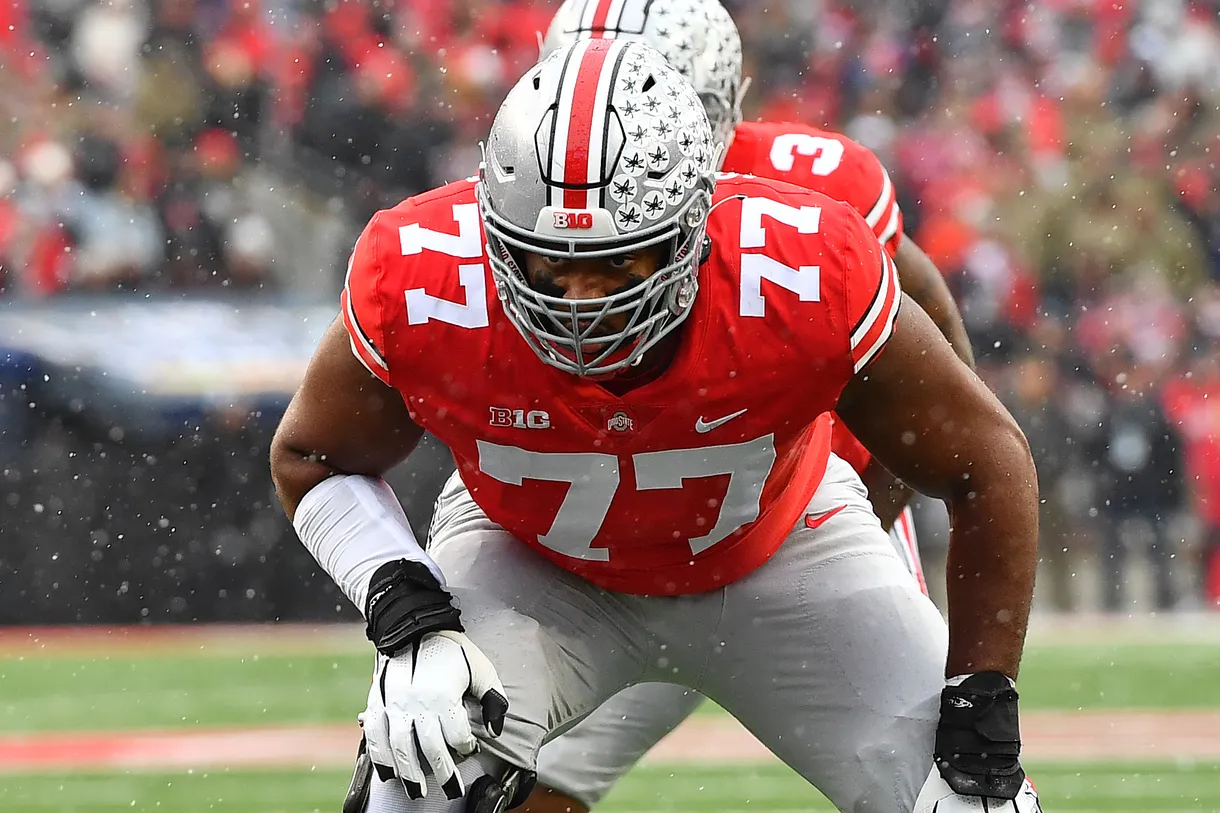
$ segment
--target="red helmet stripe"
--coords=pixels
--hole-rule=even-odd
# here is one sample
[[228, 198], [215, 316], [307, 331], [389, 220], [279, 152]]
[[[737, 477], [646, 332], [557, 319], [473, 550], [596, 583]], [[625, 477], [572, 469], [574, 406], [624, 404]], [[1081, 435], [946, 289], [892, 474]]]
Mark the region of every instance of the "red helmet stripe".
[[595, 31], [604, 30], [610, 10], [611, 5], [614, 4], [615, 0], [598, 0], [596, 8], [594, 12], [591, 28]]
[[583, 34], [599, 37], [606, 28], [613, 29], [620, 13], [623, 0], [588, 0], [580, 15], [578, 25]]
[[[609, 59], [611, 52], [622, 47], [611, 40], [589, 40], [577, 68], [571, 101], [564, 153], [563, 180], [564, 184], [586, 184], [598, 178], [590, 178], [591, 167], [600, 170], [601, 135], [608, 106], [609, 81], [602, 81], [604, 72], [613, 70], [613, 60]], [[585, 190], [564, 189], [563, 204], [565, 208], [586, 208], [593, 204], [590, 193]], [[598, 156], [591, 156], [591, 150], [598, 146]], [[566, 112], [561, 108], [557, 113], [562, 116]], [[594, 134], [597, 127], [596, 146]]]

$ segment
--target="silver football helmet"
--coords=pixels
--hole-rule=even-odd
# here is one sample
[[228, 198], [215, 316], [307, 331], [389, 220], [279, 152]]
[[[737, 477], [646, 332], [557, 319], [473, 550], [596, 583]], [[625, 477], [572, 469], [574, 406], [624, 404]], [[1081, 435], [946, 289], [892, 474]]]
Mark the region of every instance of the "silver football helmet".
[[[488, 255], [497, 292], [510, 319], [543, 362], [576, 375], [593, 376], [621, 370], [635, 363], [688, 316], [693, 303], [719, 154], [704, 109], [692, 86], [657, 51], [639, 41], [588, 39], [557, 50], [528, 71], [508, 94], [495, 119], [485, 147], [476, 191], [487, 240]], [[644, 282], [601, 298], [572, 300], [535, 291], [526, 273], [524, 251], [554, 258], [607, 258], [658, 245], [665, 247], [659, 269]], [[606, 317], [628, 316], [623, 330], [610, 329]]]
[[742, 52], [739, 32], [728, 12], [717, 0], [566, 0], [554, 16], [542, 44], [543, 58], [555, 49], [585, 38], [610, 38], [639, 40], [653, 46], [693, 84], [705, 106], [716, 140], [727, 145], [742, 118], [741, 102], [750, 82], [742, 78]]

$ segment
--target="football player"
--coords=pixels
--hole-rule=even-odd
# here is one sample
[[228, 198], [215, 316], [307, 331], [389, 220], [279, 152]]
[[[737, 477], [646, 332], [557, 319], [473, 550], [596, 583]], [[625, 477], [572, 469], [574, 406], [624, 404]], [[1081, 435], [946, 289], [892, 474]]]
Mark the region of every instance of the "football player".
[[[717, 0], [666, 0], [611, 2], [607, 0], [567, 0], [556, 13], [543, 43], [543, 55], [560, 46], [591, 37], [638, 39], [656, 47], [695, 85], [710, 117], [715, 135], [727, 144], [724, 169], [788, 181], [846, 202], [864, 216], [896, 264], [903, 290], [929, 314], [964, 361], [973, 362], [968, 340], [957, 309], [939, 271], [902, 229], [902, 216], [887, 171], [872, 152], [843, 135], [802, 124], [741, 122], [741, 101], [748, 83], [742, 80], [740, 37], [730, 16]], [[702, 700], [697, 694], [671, 684], [642, 684], [623, 691], [566, 734], [544, 746], [539, 758], [539, 784], [528, 806], [533, 812], [587, 810], [653, 746], [692, 712]], [[834, 451], [857, 470], [868, 487], [870, 499], [896, 547], [926, 592], [910, 510], [905, 504], [911, 492], [897, 483], [839, 421], [832, 437]]]
[[[635, 38], [656, 48], [695, 85], [708, 113], [716, 139], [726, 146], [721, 170], [783, 180], [846, 202], [864, 217], [895, 262], [904, 292], [926, 311], [962, 360], [973, 367], [973, 353], [958, 309], [940, 272], [913, 240], [903, 232], [903, 219], [894, 187], [882, 163], [870, 150], [841, 134], [799, 123], [742, 122], [741, 103], [750, 82], [742, 77], [742, 44], [735, 24], [718, 0], [566, 0], [556, 13], [542, 43], [542, 55], [583, 38]], [[880, 466], [840, 422], [833, 435], [834, 450], [859, 471], [881, 520], [922, 585], [924, 581], [911, 513], [907, 505], [912, 494]]]
[[[373, 217], [355, 246], [337, 320], [322, 341], [272, 443], [272, 472], [282, 502], [304, 544], [365, 615], [378, 658], [362, 722], [375, 781], [355, 784], [348, 808], [371, 811], [497, 811], [526, 798], [540, 746], [624, 688], [639, 682], [673, 682], [713, 698], [842, 810], [915, 809], [917, 798], [1013, 799], [1023, 785], [1015, 688], [1036, 562], [1037, 490], [1032, 460], [1020, 429], [918, 307], [906, 307], [893, 263], [862, 216], [829, 197], [774, 180], [715, 174], [720, 148], [695, 89], [651, 47], [627, 40], [587, 39], [557, 50], [527, 73], [507, 96], [492, 126], [479, 176], [418, 196]], [[831, 411], [901, 479], [946, 501], [952, 513], [948, 629], [888, 541], [856, 472], [830, 450]], [[459, 467], [438, 500], [427, 551], [418, 543], [382, 475], [408, 455], [425, 429], [447, 444]]]

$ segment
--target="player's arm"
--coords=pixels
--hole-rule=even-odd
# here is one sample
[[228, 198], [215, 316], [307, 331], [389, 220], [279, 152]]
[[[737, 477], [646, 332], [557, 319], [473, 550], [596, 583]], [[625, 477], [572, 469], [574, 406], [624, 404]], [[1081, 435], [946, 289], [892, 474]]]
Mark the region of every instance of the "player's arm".
[[[1011, 416], [968, 367], [959, 360], [925, 313], [904, 301], [886, 348], [846, 386], [837, 409], [849, 428], [886, 467], [924, 493], [945, 499], [952, 519], [947, 572], [949, 648], [939, 722], [934, 747], [936, 767], [926, 785], [931, 794], [944, 781], [959, 796], [1014, 799], [1023, 787], [1015, 679], [1019, 670], [1034, 584], [1038, 517], [1036, 474], [1027, 441]], [[959, 809], [971, 809], [970, 802], [962, 801]]]
[[957, 305], [940, 271], [930, 259], [909, 236], [903, 234], [894, 258], [903, 291], [925, 311], [940, 332], [944, 335], [959, 358], [970, 367], [974, 368], [974, 358], [969, 338]]
[[465, 790], [452, 756], [471, 754], [478, 746], [462, 703], [468, 695], [482, 704], [485, 729], [494, 736], [501, 732], [507, 707], [504, 689], [489, 660], [464, 634], [460, 614], [438, 565], [417, 541], [398, 500], [382, 476], [413, 450], [422, 434], [398, 391], [390, 386], [385, 321], [392, 312], [380, 295], [386, 276], [401, 270], [380, 253], [380, 231], [375, 218], [358, 241], [343, 297], [343, 316], [328, 328], [272, 440], [271, 469], [277, 493], [303, 544], [367, 619], [366, 635], [379, 652], [362, 722], [369, 757], [384, 782], [399, 776], [410, 799], [426, 794], [425, 772], [417, 754], [422, 753], [448, 798], [459, 798]]
[[406, 458], [421, 438], [423, 430], [414, 423], [399, 393], [369, 373], [353, 353], [342, 320], [336, 319], [329, 327], [310, 362], [301, 385], [291, 401], [273, 439], [271, 449], [271, 471], [279, 498], [289, 518], [293, 519], [304, 496], [334, 475], [358, 475], [378, 479]]
[[925, 494], [946, 500], [952, 520], [947, 579], [950, 639], [947, 675], [995, 670], [1015, 679], [1019, 668], [1034, 582], [1037, 540], [1037, 482], [1033, 461], [1025, 437], [1007, 410], [954, 353], [926, 314], [906, 301], [884, 350], [848, 384], [840, 399], [837, 411], [848, 427], [887, 469]]
[[889, 470], [924, 493], [944, 499], [950, 511], [951, 527], [947, 578], [949, 646], [939, 720], [933, 751], [936, 765], [923, 791], [934, 795], [947, 784], [957, 803], [944, 809], [976, 809], [975, 796], [1012, 800], [1022, 793], [1025, 777], [1019, 761], [1020, 739], [1015, 681], [1020, 665], [1033, 590], [1037, 556], [1038, 499], [1036, 473], [1027, 441], [1012, 417], [970, 369], [955, 354], [928, 316], [896, 288], [896, 272], [875, 241], [864, 237], [864, 223], [857, 219], [847, 224], [848, 239], [841, 254], [848, 266], [844, 301], [851, 332], [851, 357], [856, 373], [842, 392], [836, 409], [850, 430]]
[[914, 495], [914, 491], [891, 473], [874, 457], [870, 457], [860, 477], [867, 490], [869, 500], [884, 530], [890, 531]]
[[[974, 363], [972, 348], [959, 310], [940, 271], [909, 236], [900, 235], [900, 242], [894, 258], [902, 290], [925, 311], [962, 361], [973, 369]], [[885, 468], [877, 459], [873, 457], [860, 475], [868, 491], [870, 500], [885, 529], [889, 530], [916, 492]]]

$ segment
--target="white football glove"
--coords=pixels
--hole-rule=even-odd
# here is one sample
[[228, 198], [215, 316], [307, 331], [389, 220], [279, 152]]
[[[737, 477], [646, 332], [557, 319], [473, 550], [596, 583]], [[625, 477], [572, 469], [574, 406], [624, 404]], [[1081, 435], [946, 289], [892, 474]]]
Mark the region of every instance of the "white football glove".
[[939, 770], [934, 766], [917, 799], [913, 813], [1042, 813], [1035, 787], [1029, 779], [1025, 779], [1015, 799], [1010, 800], [973, 796], [956, 795], [940, 774]]
[[428, 793], [420, 753], [449, 800], [463, 797], [465, 789], [450, 750], [462, 758], [476, 752], [478, 745], [463, 699], [470, 694], [482, 707], [482, 724], [476, 726], [480, 734], [495, 737], [501, 734], [508, 705], [503, 685], [489, 659], [465, 634], [451, 630], [426, 634], [418, 645], [391, 658], [379, 653], [365, 711], [359, 717], [367, 743], [368, 755], [384, 782], [393, 774], [400, 778], [410, 799], [421, 799]]

